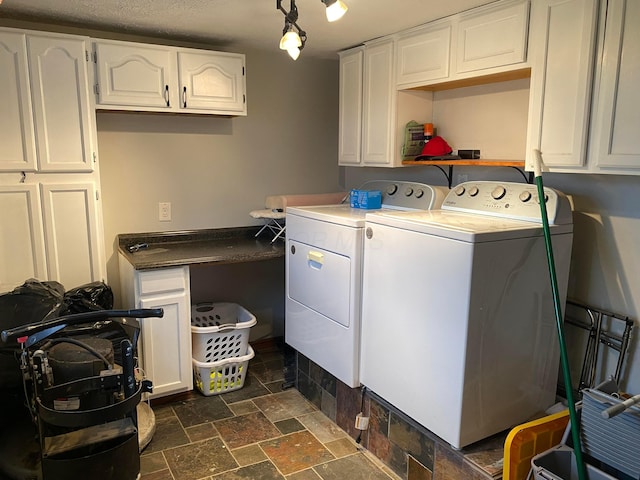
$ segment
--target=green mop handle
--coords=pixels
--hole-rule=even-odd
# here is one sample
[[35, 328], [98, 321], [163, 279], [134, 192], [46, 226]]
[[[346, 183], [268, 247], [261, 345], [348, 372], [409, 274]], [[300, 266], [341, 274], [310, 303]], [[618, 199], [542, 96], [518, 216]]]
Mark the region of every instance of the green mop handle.
[[579, 480], [584, 480], [588, 478], [581, 450], [579, 426], [573, 395], [573, 390], [563, 326], [562, 311], [557, 282], [547, 210], [541, 171], [542, 171], [542, 160], [540, 150], [535, 150], [534, 172], [541, 214], [549, 270], [554, 304], [557, 330], [559, 340], [561, 363], [569, 411], [571, 430], [578, 475]]

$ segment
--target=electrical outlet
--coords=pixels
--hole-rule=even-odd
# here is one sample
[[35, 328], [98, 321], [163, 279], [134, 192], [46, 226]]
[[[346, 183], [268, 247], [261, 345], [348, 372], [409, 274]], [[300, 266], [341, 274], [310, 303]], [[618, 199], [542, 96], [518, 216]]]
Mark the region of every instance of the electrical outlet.
[[159, 221], [171, 221], [171, 203], [169, 202], [161, 202], [158, 204], [159, 208]]

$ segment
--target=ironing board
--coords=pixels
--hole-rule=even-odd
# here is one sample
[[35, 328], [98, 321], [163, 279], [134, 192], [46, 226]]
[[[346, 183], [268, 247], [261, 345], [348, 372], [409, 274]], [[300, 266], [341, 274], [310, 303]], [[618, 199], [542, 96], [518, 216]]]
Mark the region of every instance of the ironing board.
[[275, 242], [279, 238], [284, 238], [286, 227], [285, 220], [287, 206], [301, 206], [341, 204], [347, 197], [347, 192], [336, 192], [334, 193], [296, 195], [277, 195], [267, 196], [265, 200], [265, 208], [251, 211], [250, 216], [265, 222], [261, 229], [256, 233], [255, 237], [257, 237], [265, 231], [270, 231], [273, 236], [271, 243]]

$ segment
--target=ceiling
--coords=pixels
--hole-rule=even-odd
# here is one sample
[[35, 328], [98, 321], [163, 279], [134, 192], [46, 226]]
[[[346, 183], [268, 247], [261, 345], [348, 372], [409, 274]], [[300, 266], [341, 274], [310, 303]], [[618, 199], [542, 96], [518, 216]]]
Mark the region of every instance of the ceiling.
[[[276, 0], [0, 0], [0, 18], [31, 21], [134, 35], [205, 44], [215, 48], [277, 49], [284, 25], [284, 15], [276, 9]], [[350, 9], [341, 20], [330, 24], [326, 21], [324, 4], [319, 0], [296, 0], [299, 15], [298, 24], [307, 34], [308, 39], [301, 56], [335, 58], [335, 52], [357, 45], [367, 40], [396, 32], [481, 5], [489, 3], [494, 0], [344, 0]], [[290, 0], [283, 0], [282, 5], [288, 11], [290, 7]]]

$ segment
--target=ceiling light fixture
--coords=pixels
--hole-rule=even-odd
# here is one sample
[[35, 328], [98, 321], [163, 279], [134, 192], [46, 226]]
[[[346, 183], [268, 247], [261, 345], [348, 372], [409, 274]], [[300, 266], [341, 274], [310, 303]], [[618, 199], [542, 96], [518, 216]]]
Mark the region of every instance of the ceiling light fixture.
[[276, 0], [276, 8], [282, 12], [285, 17], [285, 23], [283, 31], [283, 35], [280, 41], [279, 48], [287, 51], [290, 57], [294, 60], [298, 58], [302, 49], [303, 49], [307, 39], [306, 32], [302, 30], [297, 23], [298, 17], [298, 11], [294, 0], [291, 0], [289, 13], [282, 6], [282, 0]]
[[325, 4], [326, 8], [326, 17], [329, 22], [333, 22], [341, 18], [347, 12], [348, 8], [345, 3], [340, 0], [320, 0]]

